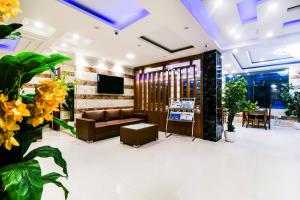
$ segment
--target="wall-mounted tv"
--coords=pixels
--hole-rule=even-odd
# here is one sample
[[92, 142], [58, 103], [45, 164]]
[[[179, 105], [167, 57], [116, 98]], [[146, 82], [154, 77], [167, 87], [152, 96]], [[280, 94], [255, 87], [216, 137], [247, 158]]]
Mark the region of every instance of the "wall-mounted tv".
[[109, 94], [124, 94], [124, 78], [120, 77], [110, 76], [98, 74], [97, 77], [97, 91], [98, 93]]

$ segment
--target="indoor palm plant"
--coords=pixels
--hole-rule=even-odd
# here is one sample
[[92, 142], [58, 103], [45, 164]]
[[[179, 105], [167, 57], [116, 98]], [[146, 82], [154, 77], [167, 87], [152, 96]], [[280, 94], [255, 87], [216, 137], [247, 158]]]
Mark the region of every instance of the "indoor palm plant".
[[289, 116], [293, 115], [297, 117], [297, 122], [295, 123], [295, 127], [296, 129], [300, 129], [300, 91], [296, 91], [293, 85], [291, 84], [284, 84], [280, 96], [281, 96], [283, 101], [287, 107], [287, 111], [284, 113], [288, 116]]
[[254, 110], [257, 106], [257, 104], [252, 102], [248, 100], [246, 100], [247, 88], [247, 81], [243, 78], [234, 78], [229, 81], [225, 84], [224, 93], [222, 99], [223, 103], [223, 107], [228, 115], [227, 126], [227, 131], [225, 131], [225, 137], [226, 141], [234, 141], [235, 135], [234, 130], [235, 132], [235, 128], [233, 124], [234, 118], [237, 113], [247, 110], [248, 111]]
[[[15, 56], [9, 55], [5, 56], [0, 59], [0, 200], [40, 200], [42, 195], [44, 184], [52, 183], [62, 188], [65, 192], [65, 199], [68, 195], [68, 191], [57, 179], [68, 176], [66, 162], [63, 158], [61, 152], [56, 148], [48, 146], [40, 147], [28, 152], [29, 147], [36, 138], [37, 134], [41, 133], [42, 129], [52, 120], [66, 128], [70, 129], [76, 135], [75, 129], [64, 122], [52, 116], [52, 112], [58, 110], [59, 104], [63, 103], [67, 94], [65, 81], [55, 76], [50, 80], [46, 80], [37, 85], [34, 94], [24, 94], [22, 89], [23, 85], [27, 83], [35, 76], [49, 70], [54, 73], [56, 65], [69, 60], [70, 58], [57, 54], [46, 56], [30, 52], [23, 52]], [[19, 0], [0, 0], [0, 22], [16, 15], [19, 10]], [[41, 170], [37, 157], [47, 158], [52, 157], [55, 163], [62, 168], [63, 175], [55, 172], [43, 175], [41, 174]], [[8, 38], [13, 39], [20, 37], [19, 33], [13, 32], [21, 26], [20, 24], [13, 24], [9, 25], [0, 25], [0, 39]]]

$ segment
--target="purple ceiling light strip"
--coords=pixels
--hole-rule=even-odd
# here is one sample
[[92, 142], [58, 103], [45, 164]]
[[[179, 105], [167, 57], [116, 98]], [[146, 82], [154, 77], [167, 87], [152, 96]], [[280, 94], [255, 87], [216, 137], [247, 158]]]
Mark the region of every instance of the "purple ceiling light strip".
[[292, 25], [299, 24], [300, 23], [300, 19], [296, 19], [298, 20], [294, 20], [283, 23], [283, 27], [287, 27]]
[[4, 39], [0, 40], [0, 49], [7, 51], [14, 51], [19, 43], [20, 40], [18, 39]]
[[203, 1], [197, 0], [181, 0], [181, 1], [183, 4], [189, 11], [194, 17], [197, 21], [203, 28], [212, 38], [218, 45], [218, 41], [220, 41], [220, 32], [218, 28], [210, 16], [204, 5]]
[[237, 5], [238, 10], [241, 22], [244, 24], [252, 23], [257, 21], [257, 10], [256, 8], [257, 4], [257, 0], [244, 0], [240, 2]]
[[[121, 30], [134, 23], [149, 15], [149, 12], [145, 9], [141, 7], [137, 4], [136, 3], [132, 4], [131, 0], [128, 4], [128, 0], [120, 0], [120, 4], [119, 5], [114, 7], [113, 9], [105, 11], [107, 13], [101, 13], [104, 11], [99, 11], [93, 8], [86, 5], [82, 2], [79, 0], [57, 0], [76, 9], [101, 21], [119, 30]], [[121, 9], [122, 10], [124, 10], [124, 13], [120, 13], [120, 9], [120, 7], [127, 8], [125, 9]], [[114, 19], [113, 15], [114, 16], [118, 16], [121, 18], [119, 19]], [[112, 16], [108, 16], [109, 11]], [[101, 2], [98, 3], [101, 4]]]

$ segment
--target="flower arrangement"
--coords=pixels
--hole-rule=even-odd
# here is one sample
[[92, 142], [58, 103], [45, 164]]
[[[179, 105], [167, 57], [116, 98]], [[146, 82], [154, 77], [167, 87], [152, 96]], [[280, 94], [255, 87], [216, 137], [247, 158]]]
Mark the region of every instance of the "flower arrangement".
[[[74, 127], [70, 126], [65, 122], [52, 116], [52, 111], [59, 111], [60, 104], [64, 102], [67, 95], [67, 85], [64, 79], [55, 75], [55, 67], [59, 64], [72, 59], [59, 54], [54, 54], [46, 56], [31, 52], [23, 52], [16, 55], [6, 55], [0, 59], [0, 199], [7, 200], [40, 200], [42, 195], [44, 185], [50, 183], [54, 184], [63, 189], [65, 194], [65, 200], [68, 196], [68, 191], [58, 179], [62, 177], [68, 178], [67, 165], [59, 149], [48, 146], [43, 146], [27, 152], [31, 145], [42, 131], [44, 127], [52, 121], [68, 129], [74, 134], [76, 134]], [[19, 11], [19, 0], [4, 0], [0, 2], [0, 21], [14, 17]], [[31, 81], [33, 77], [46, 71], [51, 71], [53, 75], [53, 79], [43, 81], [35, 86], [35, 92], [31, 94], [25, 94], [23, 91], [23, 85]], [[63, 174], [55, 172], [43, 175], [39, 163], [36, 159], [37, 157], [48, 158], [53, 158], [55, 164], [62, 168]], [[23, 25], [19, 24], [11, 24], [9, 25], [0, 25], [0, 39], [15, 39], [21, 35], [15, 31]]]

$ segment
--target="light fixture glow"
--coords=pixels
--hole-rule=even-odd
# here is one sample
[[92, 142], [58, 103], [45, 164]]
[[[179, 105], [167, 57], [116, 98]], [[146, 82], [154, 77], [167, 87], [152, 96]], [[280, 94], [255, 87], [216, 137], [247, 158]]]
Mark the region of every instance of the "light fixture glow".
[[44, 24], [42, 22], [38, 21], [37, 20], [34, 24], [35, 27], [38, 28], [43, 28], [44, 26]]
[[73, 37], [74, 40], [79, 40], [80, 38], [81, 37], [77, 34], [74, 34]]
[[271, 84], [271, 88], [274, 90], [277, 89], [277, 85], [275, 84]]
[[225, 64], [226, 69], [227, 68], [229, 68], [233, 65], [229, 64]]
[[267, 9], [269, 10], [267, 11], [275, 11], [277, 9], [278, 5], [275, 3], [273, 3], [269, 5]]
[[67, 44], [65, 43], [61, 43], [62, 48], [63, 47], [67, 47]]
[[218, 7], [222, 5], [223, 5], [223, 0], [215, 0], [215, 6]]
[[232, 52], [233, 54], [237, 54], [238, 53], [238, 49], [234, 49]]
[[234, 35], [236, 33], [236, 29], [232, 29], [229, 31], [229, 35]]
[[266, 60], [264, 58], [260, 58], [260, 62], [264, 62]]
[[273, 32], [268, 32], [266, 35], [267, 38], [269, 38], [273, 37], [274, 33], [273, 35]]
[[232, 70], [231, 73], [234, 74], [238, 71], [235, 70]]
[[239, 34], [235, 34], [237, 35], [234, 35], [235, 40], [236, 39], [240, 39], [241, 36]]
[[135, 58], [135, 54], [131, 53], [127, 53], [126, 56], [127, 59], [134, 59]]

